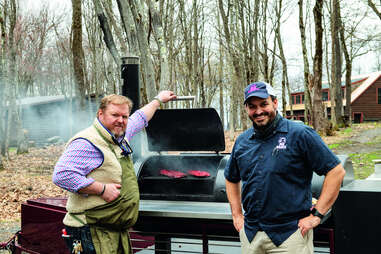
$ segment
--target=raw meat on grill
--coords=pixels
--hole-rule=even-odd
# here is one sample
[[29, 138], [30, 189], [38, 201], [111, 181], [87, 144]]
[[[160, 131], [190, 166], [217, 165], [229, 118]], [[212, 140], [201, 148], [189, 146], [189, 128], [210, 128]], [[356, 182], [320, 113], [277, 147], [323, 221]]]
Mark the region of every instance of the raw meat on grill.
[[186, 176], [186, 174], [182, 172], [173, 170], [161, 169], [160, 172], [161, 175], [164, 175], [171, 178], [181, 178]]
[[187, 173], [190, 175], [197, 177], [209, 177], [210, 175], [210, 173], [206, 171], [194, 170], [189, 170]]

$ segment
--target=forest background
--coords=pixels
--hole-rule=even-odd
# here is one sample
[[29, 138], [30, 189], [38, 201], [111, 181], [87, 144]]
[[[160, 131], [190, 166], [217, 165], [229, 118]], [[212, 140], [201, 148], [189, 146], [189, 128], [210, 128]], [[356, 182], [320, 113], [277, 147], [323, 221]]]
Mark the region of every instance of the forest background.
[[[252, 81], [263, 80], [273, 85], [279, 95], [281, 113], [289, 102], [290, 92], [305, 90], [306, 105], [311, 116], [308, 123], [324, 135], [328, 129], [350, 124], [350, 106], [345, 113], [340, 102], [341, 93], [336, 92], [341, 82], [349, 82], [352, 76], [381, 70], [381, 2], [367, 0], [160, 0], [0, 0], [0, 170], [3, 164], [6, 170], [0, 171], [0, 241], [8, 240], [19, 228], [21, 203], [28, 199], [47, 196], [64, 196], [64, 192], [50, 181], [54, 163], [63, 151], [63, 145], [31, 148], [28, 153], [18, 155], [25, 134], [22, 128], [22, 108], [19, 101], [26, 97], [63, 95], [67, 100], [84, 105], [87, 97], [99, 98], [105, 94], [120, 93], [122, 84], [120, 73], [121, 57], [138, 56], [140, 60], [141, 103], [145, 104], [154, 97], [159, 90], [168, 89], [174, 90], [178, 95], [195, 95], [194, 103], [170, 104], [170, 107], [213, 107], [217, 109], [226, 129], [232, 134], [225, 139], [228, 153], [238, 133], [250, 125], [242, 106], [242, 90]], [[364, 141], [353, 140], [365, 125], [354, 125], [336, 136], [322, 138], [337, 153], [352, 153], [357, 178], [365, 178], [374, 171], [373, 159], [380, 158], [380, 127], [377, 123], [366, 128], [378, 129]], [[335, 112], [329, 124], [324, 117], [320, 92], [323, 80], [329, 83]], [[17, 148], [10, 148], [10, 137], [19, 139]]]
[[[250, 125], [242, 105], [242, 91], [247, 84], [259, 80], [267, 81], [277, 90], [280, 101], [280, 111], [284, 113], [292, 91], [304, 89], [307, 120], [319, 133], [326, 134], [331, 129], [350, 124], [350, 107], [343, 108], [340, 87], [341, 82], [349, 82], [353, 75], [381, 70], [380, 50], [381, 46], [381, 4], [368, 0], [357, 1], [347, 0], [274, 0], [270, 1], [212, 0], [88, 0], [52, 1], [0, 0], [0, 147], [2, 158], [8, 158], [10, 136], [19, 137], [19, 146], [24, 137], [19, 99], [34, 96], [61, 95], [68, 99], [77, 98], [82, 107], [88, 97], [99, 98], [108, 93], [120, 93], [122, 84], [120, 69], [123, 57], [138, 56], [140, 60], [141, 101], [143, 105], [155, 96], [159, 90], [169, 89], [180, 95], [196, 95], [194, 103], [172, 104], [171, 107], [214, 107], [218, 110], [223, 123], [228, 131], [244, 130]], [[321, 92], [323, 78], [329, 83], [331, 92], [332, 117], [329, 123], [324, 114]], [[350, 96], [350, 89], [343, 96]]]

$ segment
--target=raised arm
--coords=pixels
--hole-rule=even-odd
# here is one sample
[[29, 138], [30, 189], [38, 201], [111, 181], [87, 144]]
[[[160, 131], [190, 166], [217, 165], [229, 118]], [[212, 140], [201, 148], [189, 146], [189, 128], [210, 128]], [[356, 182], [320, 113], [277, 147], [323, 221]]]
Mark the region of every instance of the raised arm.
[[176, 95], [171, 91], [162, 91], [154, 98], [158, 98], [151, 101], [140, 109], [145, 115], [148, 122], [153, 116], [156, 111], [160, 106], [160, 102], [163, 103], [165, 103], [176, 98]]

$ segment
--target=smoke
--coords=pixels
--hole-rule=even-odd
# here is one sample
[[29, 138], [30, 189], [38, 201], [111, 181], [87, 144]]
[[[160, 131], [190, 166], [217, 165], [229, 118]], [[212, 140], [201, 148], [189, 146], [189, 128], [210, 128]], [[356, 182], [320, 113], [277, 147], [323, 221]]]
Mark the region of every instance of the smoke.
[[40, 96], [36, 97], [26, 98], [20, 100], [22, 109], [21, 114], [22, 128], [26, 130], [29, 141], [33, 141], [36, 145], [40, 146], [49, 144], [49, 140], [55, 137], [54, 141], [58, 139], [64, 143], [77, 132], [91, 125], [96, 115], [97, 107], [96, 103], [92, 101], [87, 101], [84, 109], [81, 109], [77, 100], [71, 101], [63, 96]]

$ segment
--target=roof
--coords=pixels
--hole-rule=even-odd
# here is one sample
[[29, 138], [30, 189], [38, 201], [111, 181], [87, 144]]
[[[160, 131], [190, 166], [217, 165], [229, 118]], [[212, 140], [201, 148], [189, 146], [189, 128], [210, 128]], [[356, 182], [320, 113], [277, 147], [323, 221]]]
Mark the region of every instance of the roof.
[[18, 103], [22, 106], [24, 106], [28, 105], [29, 106], [41, 104], [45, 104], [53, 102], [61, 101], [65, 100], [65, 96], [63, 95], [60, 95], [56, 96], [39, 96], [23, 98], [18, 100]]
[[[362, 82], [357, 88], [352, 91], [351, 96], [351, 104], [361, 96], [371, 85], [381, 77], [381, 71], [377, 71], [379, 72], [373, 72], [373, 73], [355, 76], [351, 78], [352, 85], [357, 82], [362, 81]], [[293, 105], [292, 106], [293, 110], [304, 110], [304, 104], [295, 104]], [[330, 108], [330, 101], [326, 101], [324, 102], [328, 108], [329, 106]], [[343, 104], [345, 107], [346, 103], [346, 102], [345, 98], [343, 98]], [[287, 104], [286, 109], [286, 110], [290, 110], [290, 105]], [[298, 93], [299, 92], [295, 92], [294, 94]]]
[[[353, 76], [351, 78], [351, 83], [352, 85], [359, 82], [364, 80], [371, 76], [371, 75], [375, 73], [371, 73], [369, 74], [365, 74]], [[328, 89], [329, 87], [329, 82], [327, 81], [323, 81], [322, 84], [322, 89]], [[299, 89], [301, 90], [297, 90], [294, 92], [291, 93], [293, 94], [300, 93], [304, 92], [304, 88], [303, 87]], [[341, 83], [341, 87], [345, 87], [345, 78]], [[374, 72], [377, 73], [381, 73], [381, 72]]]
[[352, 103], [362, 95], [381, 75], [381, 72], [375, 72], [370, 74], [369, 74], [368, 78], [357, 88], [351, 93], [351, 103]]

